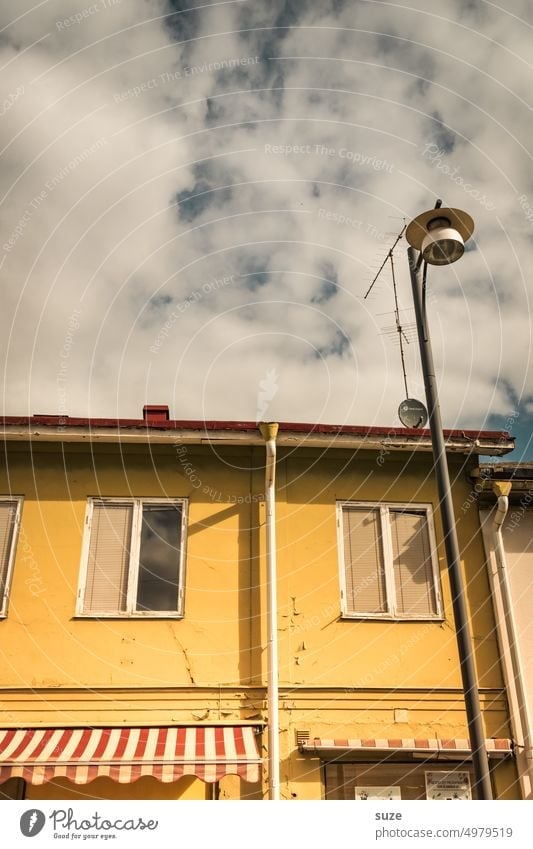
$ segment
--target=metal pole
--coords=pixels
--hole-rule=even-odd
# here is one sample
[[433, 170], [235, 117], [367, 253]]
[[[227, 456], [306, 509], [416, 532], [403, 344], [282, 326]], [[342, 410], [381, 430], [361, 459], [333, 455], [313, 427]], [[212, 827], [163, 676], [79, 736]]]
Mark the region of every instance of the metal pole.
[[472, 642], [469, 630], [464, 585], [461, 571], [459, 547], [458, 543], [442, 425], [438, 399], [437, 386], [425, 307], [420, 257], [415, 248], [409, 247], [408, 255], [417, 328], [431, 435], [435, 470], [443, 529], [447, 564], [451, 587], [454, 618], [472, 756], [474, 775], [478, 798], [489, 801], [493, 798], [474, 662]]

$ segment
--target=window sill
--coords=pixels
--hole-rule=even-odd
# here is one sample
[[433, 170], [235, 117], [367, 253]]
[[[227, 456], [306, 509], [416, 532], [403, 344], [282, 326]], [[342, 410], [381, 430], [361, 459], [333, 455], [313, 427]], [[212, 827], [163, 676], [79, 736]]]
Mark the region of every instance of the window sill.
[[95, 613], [79, 613], [74, 615], [70, 620], [95, 620], [99, 621], [104, 619], [107, 620], [134, 620], [138, 621], [147, 620], [180, 620], [184, 618], [184, 614], [180, 613], [163, 613], [159, 614], [151, 612], [149, 613], [114, 613], [110, 614], [93, 612]]
[[445, 622], [445, 615], [440, 615], [429, 617], [408, 617], [394, 616], [386, 614], [381, 615], [363, 614], [364, 613], [353, 614], [341, 613], [340, 617], [340, 621], [364, 621], [387, 622], [398, 622], [417, 623], [415, 622], [441, 623]]

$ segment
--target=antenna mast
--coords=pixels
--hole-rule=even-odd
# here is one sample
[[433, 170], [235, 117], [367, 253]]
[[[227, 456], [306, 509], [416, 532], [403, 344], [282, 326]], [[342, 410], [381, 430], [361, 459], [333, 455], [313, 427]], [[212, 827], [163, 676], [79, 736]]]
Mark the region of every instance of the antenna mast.
[[363, 299], [367, 298], [388, 261], [390, 261], [395, 305], [395, 314], [396, 330], [398, 334], [404, 385], [405, 386], [406, 398], [409, 398], [403, 342], [410, 343], [404, 331], [400, 321], [398, 300], [393, 257], [393, 252], [404, 233], [407, 225], [404, 222], [404, 225], [382, 263], [370, 285]]

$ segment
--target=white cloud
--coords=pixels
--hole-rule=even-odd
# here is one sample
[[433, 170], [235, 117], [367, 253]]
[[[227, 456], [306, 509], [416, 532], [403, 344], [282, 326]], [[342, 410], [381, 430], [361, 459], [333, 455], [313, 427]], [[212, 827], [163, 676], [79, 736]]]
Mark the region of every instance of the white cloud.
[[[268, 404], [270, 418], [392, 425], [404, 393], [398, 349], [381, 331], [394, 322], [390, 274], [386, 270], [367, 301], [361, 297], [405, 220], [433, 205], [436, 198], [469, 211], [476, 220], [476, 246], [457, 267], [430, 270], [431, 318], [445, 422], [463, 427], [486, 425], [490, 415], [506, 416], [521, 399], [529, 411], [531, 394], [530, 279], [533, 194], [530, 141], [530, 28], [526, 2], [504, 10], [486, 2], [447, 3], [440, 17], [421, 2], [405, 6], [392, 3], [225, 3], [164, 17], [185, 7], [181, 2], [99, 2], [98, 9], [70, 26], [57, 25], [91, 6], [81, 3], [16, 4], [20, 20], [9, 26], [14, 10], [0, 11], [1, 46], [4, 147], [0, 162], [2, 272], [7, 284], [2, 336], [6, 366], [4, 409], [7, 414], [37, 411], [137, 415], [145, 399], [169, 402], [175, 417], [255, 419], [260, 382], [271, 372], [277, 375], [277, 392]], [[398, 290], [406, 322], [413, 322], [404, 241], [395, 252]], [[415, 339], [407, 350], [408, 382], [422, 395]], [[65, 367], [60, 356], [73, 311], [81, 310]], [[202, 292], [202, 285], [226, 277], [232, 282]], [[151, 351], [167, 323], [163, 343]]]

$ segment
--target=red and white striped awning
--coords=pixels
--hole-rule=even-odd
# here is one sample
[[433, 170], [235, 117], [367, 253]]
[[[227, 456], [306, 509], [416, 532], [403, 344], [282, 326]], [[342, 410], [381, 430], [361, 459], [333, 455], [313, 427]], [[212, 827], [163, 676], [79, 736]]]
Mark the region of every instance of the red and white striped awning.
[[[410, 738], [377, 738], [363, 739], [359, 738], [343, 739], [335, 739], [315, 738], [301, 743], [299, 748], [302, 753], [312, 753], [320, 755], [330, 752], [339, 754], [356, 753], [395, 753], [402, 752], [435, 756], [442, 754], [449, 756], [455, 754], [465, 758], [471, 756], [471, 752], [469, 740], [457, 738], [447, 739], [428, 738], [424, 739]], [[513, 750], [511, 740], [503, 738], [491, 738], [485, 740], [488, 756], [505, 756]]]
[[195, 776], [206, 782], [214, 782], [229, 774], [235, 774], [249, 782], [258, 782], [261, 761], [256, 742], [255, 729], [249, 726], [230, 727], [95, 728], [0, 730], [0, 783], [12, 777], [20, 777], [32, 784], [42, 784], [55, 778], [64, 777], [77, 784], [85, 784], [100, 776], [107, 776], [120, 783], [130, 783], [143, 776], [152, 776], [164, 783], [173, 782], [185, 775]]

